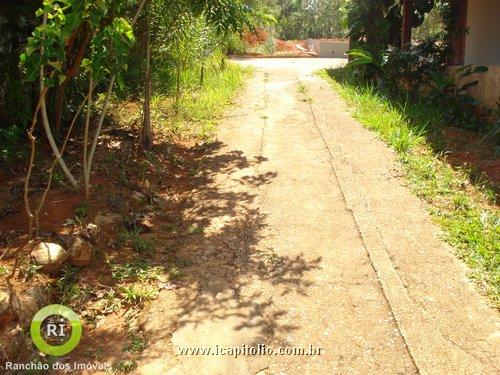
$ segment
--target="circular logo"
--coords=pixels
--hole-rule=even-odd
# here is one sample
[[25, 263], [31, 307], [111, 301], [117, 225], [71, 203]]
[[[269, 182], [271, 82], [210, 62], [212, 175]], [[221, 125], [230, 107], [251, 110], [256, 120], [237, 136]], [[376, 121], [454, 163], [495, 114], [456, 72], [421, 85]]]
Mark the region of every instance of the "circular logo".
[[[48, 355], [57, 356], [62, 356], [70, 352], [75, 349], [81, 339], [82, 329], [81, 323], [76, 313], [66, 306], [54, 304], [43, 308], [37, 312], [31, 323], [30, 330], [32, 341], [39, 350]], [[68, 332], [65, 332], [66, 325], [63, 323], [58, 324], [54, 323], [42, 324], [47, 318], [53, 316], [62, 317], [70, 323], [71, 327], [71, 336], [67, 339]], [[53, 345], [48, 343], [44, 337], [48, 338], [65, 339], [64, 343], [60, 345]], [[44, 336], [42, 334], [42, 327], [44, 331]]]

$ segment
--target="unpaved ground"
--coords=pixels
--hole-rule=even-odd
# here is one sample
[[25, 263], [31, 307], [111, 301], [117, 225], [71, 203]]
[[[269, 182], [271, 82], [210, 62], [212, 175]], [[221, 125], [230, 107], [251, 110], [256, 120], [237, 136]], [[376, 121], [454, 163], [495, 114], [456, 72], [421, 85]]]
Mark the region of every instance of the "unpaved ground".
[[[333, 60], [255, 59], [241, 62], [256, 67], [256, 71], [234, 108], [220, 126], [219, 143], [205, 159], [208, 174], [186, 204], [184, 218], [202, 228], [181, 245], [181, 255], [194, 261], [181, 288], [175, 292], [161, 293], [143, 315], [141, 327], [148, 340], [148, 345], [135, 372], [142, 374], [372, 374], [491, 374], [499, 372], [500, 325], [497, 312], [489, 307], [466, 277], [466, 269], [439, 238], [439, 229], [432, 224], [424, 206], [407, 188], [394, 154], [371, 133], [350, 118], [344, 104], [326, 83], [311, 73], [324, 66], [341, 63]], [[302, 356], [284, 355], [241, 356], [205, 355], [179, 355], [179, 348], [255, 346], [260, 343], [270, 347], [322, 347], [321, 355]]]

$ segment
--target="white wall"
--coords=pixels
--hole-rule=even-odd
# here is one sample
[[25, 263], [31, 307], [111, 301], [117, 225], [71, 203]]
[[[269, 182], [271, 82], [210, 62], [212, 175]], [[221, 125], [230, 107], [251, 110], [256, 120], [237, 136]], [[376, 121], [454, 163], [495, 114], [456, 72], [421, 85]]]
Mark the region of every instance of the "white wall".
[[319, 57], [336, 58], [348, 58], [345, 54], [349, 48], [349, 41], [343, 42], [323, 41], [319, 41]]
[[469, 33], [466, 39], [465, 64], [484, 65], [500, 65], [500, 0], [469, 0], [468, 11], [468, 20]]

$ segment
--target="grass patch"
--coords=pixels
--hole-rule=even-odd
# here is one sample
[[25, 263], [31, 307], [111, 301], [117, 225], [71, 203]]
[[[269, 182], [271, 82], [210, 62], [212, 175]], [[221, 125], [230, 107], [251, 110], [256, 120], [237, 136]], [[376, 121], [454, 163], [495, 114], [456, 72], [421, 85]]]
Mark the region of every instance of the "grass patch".
[[112, 276], [114, 279], [120, 282], [127, 281], [133, 281], [138, 280], [142, 282], [144, 281], [155, 280], [159, 277], [163, 270], [163, 267], [155, 267], [148, 265], [143, 259], [139, 259], [131, 263], [119, 264], [113, 264], [111, 268]]
[[139, 337], [132, 337], [130, 343], [125, 347], [124, 351], [130, 353], [139, 353], [143, 352], [146, 347], [146, 343], [145, 340]]
[[118, 243], [121, 245], [130, 246], [136, 253], [151, 254], [155, 249], [156, 243], [154, 240], [145, 238], [141, 236], [141, 232], [139, 228], [128, 231], [129, 230], [124, 230], [119, 233], [118, 239]]
[[[192, 85], [184, 90], [177, 104], [172, 93], [154, 95], [151, 104], [153, 129], [157, 138], [164, 138], [168, 140], [174, 137], [183, 138], [191, 138], [209, 141], [215, 132], [217, 123], [225, 110], [232, 102], [237, 91], [242, 85], [251, 70], [235, 63], [227, 62], [225, 70], [220, 70], [218, 63], [207, 68], [204, 82], [202, 86]], [[115, 123], [125, 126], [142, 123], [141, 116], [140, 103], [132, 102], [115, 102], [110, 113]]]
[[57, 279], [53, 285], [55, 291], [58, 297], [58, 300], [61, 304], [69, 306], [77, 306], [88, 294], [88, 290], [80, 286], [78, 277], [79, 269], [75, 267], [67, 266], [62, 271], [61, 276]]
[[370, 129], [374, 131], [396, 151], [403, 165], [414, 192], [429, 204], [430, 212], [435, 220], [444, 230], [447, 242], [454, 246], [458, 254], [472, 269], [471, 276], [487, 293], [496, 305], [500, 306], [500, 253], [498, 244], [500, 243], [500, 218], [494, 190], [482, 181], [469, 182], [470, 173], [465, 169], [453, 168], [444, 160], [435, 140], [436, 135], [441, 133], [445, 109], [431, 105], [423, 99], [410, 101], [406, 98], [390, 99], [378, 92], [374, 87], [354, 81], [349, 77], [344, 69], [321, 71], [320, 76], [327, 79], [334, 88], [351, 107], [354, 118]]
[[129, 373], [133, 371], [137, 366], [137, 364], [135, 360], [125, 360], [117, 363], [114, 367], [115, 370], [122, 373]]
[[143, 285], [131, 284], [132, 285], [122, 286], [121, 289], [121, 295], [123, 299], [124, 303], [131, 305], [141, 305], [148, 301], [155, 299], [158, 295], [158, 289], [147, 285]]

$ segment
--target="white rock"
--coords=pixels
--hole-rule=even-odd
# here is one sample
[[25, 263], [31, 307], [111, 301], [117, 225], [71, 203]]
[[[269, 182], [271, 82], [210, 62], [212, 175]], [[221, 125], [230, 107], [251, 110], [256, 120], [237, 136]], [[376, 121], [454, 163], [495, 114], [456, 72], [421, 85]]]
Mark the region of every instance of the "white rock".
[[69, 256], [68, 252], [58, 244], [45, 242], [40, 242], [34, 249], [31, 253], [31, 256], [34, 260], [37, 265], [41, 266], [41, 271], [48, 273], [54, 273], [58, 271], [62, 266], [66, 260]]

